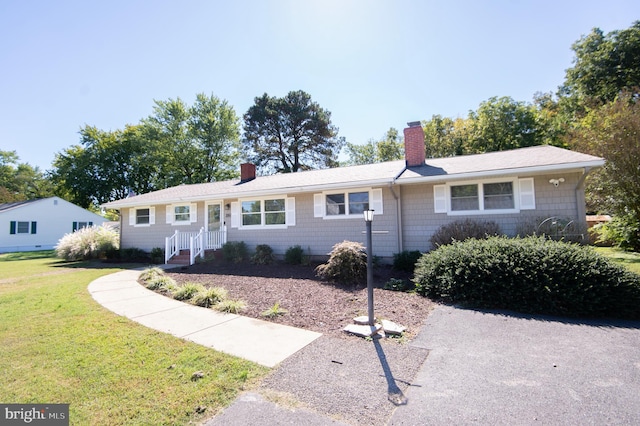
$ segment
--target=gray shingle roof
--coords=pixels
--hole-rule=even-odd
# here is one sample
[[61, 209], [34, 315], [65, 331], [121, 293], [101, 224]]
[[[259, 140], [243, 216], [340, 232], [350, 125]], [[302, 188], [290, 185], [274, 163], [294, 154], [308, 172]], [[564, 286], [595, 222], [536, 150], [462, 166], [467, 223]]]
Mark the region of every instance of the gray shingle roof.
[[427, 160], [425, 165], [420, 167], [413, 167], [403, 173], [398, 180], [399, 184], [411, 181], [431, 181], [457, 179], [494, 175], [501, 175], [517, 173], [528, 173], [577, 169], [585, 167], [598, 167], [604, 165], [604, 160], [598, 157], [547, 145], [543, 145], [512, 150]]
[[178, 186], [107, 203], [103, 207], [118, 209], [122, 207], [159, 204], [210, 199], [236, 198], [274, 194], [288, 194], [363, 186], [386, 185], [395, 182], [399, 184], [406, 183], [441, 181], [452, 179], [477, 177], [489, 175], [503, 175], [509, 173], [555, 171], [577, 169], [584, 167], [597, 167], [604, 164], [604, 160], [593, 156], [550, 146], [537, 146], [507, 151], [427, 160], [425, 165], [405, 170], [405, 160], [366, 165], [345, 167], [266, 176], [259, 176], [253, 180], [243, 183], [238, 180]]

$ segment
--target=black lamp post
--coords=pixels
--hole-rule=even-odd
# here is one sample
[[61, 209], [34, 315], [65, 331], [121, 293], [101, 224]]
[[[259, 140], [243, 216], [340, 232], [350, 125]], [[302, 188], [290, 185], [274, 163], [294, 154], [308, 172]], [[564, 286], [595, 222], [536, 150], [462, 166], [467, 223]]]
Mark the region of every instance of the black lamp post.
[[363, 212], [366, 226], [367, 241], [366, 245], [367, 257], [367, 282], [368, 304], [368, 322], [370, 326], [374, 326], [373, 289], [373, 265], [372, 242], [372, 223], [374, 215], [374, 210], [368, 209]]

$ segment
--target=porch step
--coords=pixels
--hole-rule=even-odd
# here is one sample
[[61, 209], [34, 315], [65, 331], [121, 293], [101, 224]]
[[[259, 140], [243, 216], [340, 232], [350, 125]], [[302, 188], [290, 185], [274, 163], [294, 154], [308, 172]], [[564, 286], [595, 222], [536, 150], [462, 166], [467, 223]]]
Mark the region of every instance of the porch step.
[[177, 255], [173, 257], [167, 262], [168, 264], [189, 265], [190, 263], [190, 250], [181, 250], [178, 255]]

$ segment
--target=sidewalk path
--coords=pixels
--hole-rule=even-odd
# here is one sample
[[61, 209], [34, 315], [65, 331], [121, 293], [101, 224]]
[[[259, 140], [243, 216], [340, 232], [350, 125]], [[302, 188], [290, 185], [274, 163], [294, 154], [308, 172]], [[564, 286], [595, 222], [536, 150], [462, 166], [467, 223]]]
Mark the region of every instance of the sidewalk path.
[[136, 281], [142, 270], [126, 270], [99, 278], [89, 284], [88, 289], [93, 298], [103, 306], [119, 315], [126, 317], [150, 328], [176, 336], [228, 354], [237, 356], [271, 368], [278, 364], [319, 337], [320, 333], [231, 314], [223, 313], [174, 300], [156, 293], [145, 288]]

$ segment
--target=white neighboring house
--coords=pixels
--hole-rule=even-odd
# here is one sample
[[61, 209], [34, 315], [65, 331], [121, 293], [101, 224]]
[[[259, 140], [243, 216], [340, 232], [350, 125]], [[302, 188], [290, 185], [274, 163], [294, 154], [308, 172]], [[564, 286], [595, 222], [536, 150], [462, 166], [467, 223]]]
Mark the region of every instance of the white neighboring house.
[[0, 204], [0, 253], [45, 250], [53, 249], [64, 235], [81, 228], [96, 225], [101, 225], [108, 220], [103, 217], [89, 211], [58, 197], [45, 198], [19, 202]]

